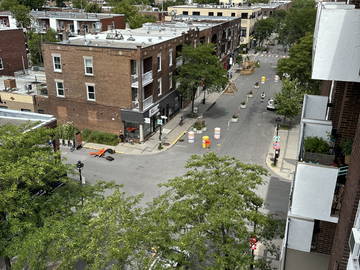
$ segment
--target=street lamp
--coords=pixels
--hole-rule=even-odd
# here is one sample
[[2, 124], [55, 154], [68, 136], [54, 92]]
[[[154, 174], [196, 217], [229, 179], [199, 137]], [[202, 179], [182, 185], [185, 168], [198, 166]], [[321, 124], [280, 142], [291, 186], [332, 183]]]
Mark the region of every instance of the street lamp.
[[[281, 120], [280, 116], [279, 118], [278, 116], [275, 121], [276, 123], [276, 134], [274, 142], [274, 148], [275, 152], [274, 159], [274, 164], [272, 165], [276, 166], [278, 157], [279, 157], [280, 153], [280, 137], [278, 136], [279, 128]], [[275, 146], [276, 144], [276, 148]]]
[[275, 121], [276, 123], [276, 136], [278, 136], [279, 126], [281, 122], [281, 118], [279, 117], [277, 117]]
[[[81, 189], [82, 192], [82, 187], [83, 183], [82, 178], [82, 173], [81, 169], [84, 167], [84, 163], [83, 163], [79, 160], [76, 164], [76, 166], [79, 172], [79, 177]], [[83, 196], [81, 196], [81, 203], [83, 207]]]

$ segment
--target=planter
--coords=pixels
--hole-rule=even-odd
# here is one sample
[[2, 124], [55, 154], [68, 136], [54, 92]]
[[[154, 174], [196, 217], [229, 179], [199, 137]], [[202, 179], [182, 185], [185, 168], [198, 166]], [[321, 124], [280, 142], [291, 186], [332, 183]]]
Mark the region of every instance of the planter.
[[198, 134], [202, 134], [202, 130], [196, 130], [197, 135]]
[[203, 131], [207, 131], [207, 127], [203, 127], [202, 130]]
[[233, 118], [232, 117], [231, 122], [238, 122], [239, 120], [239, 118]]
[[305, 152], [304, 155], [304, 161], [308, 162], [317, 163], [324, 165], [331, 165], [333, 164], [335, 159], [335, 155], [326, 154], [318, 153]]
[[247, 96], [250, 98], [254, 97], [253, 96], [253, 94], [248, 94]]
[[194, 130], [192, 131], [197, 132], [197, 129], [195, 128], [192, 129]]
[[246, 108], [246, 104], [240, 104], [240, 108], [245, 109]]
[[257, 89], [261, 86], [258, 85], [254, 85], [254, 88]]

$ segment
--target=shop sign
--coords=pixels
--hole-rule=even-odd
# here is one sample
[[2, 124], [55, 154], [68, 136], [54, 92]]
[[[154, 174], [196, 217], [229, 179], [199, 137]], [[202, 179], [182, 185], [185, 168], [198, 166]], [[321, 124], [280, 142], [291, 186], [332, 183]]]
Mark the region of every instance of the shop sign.
[[159, 104], [156, 105], [152, 108], [149, 110], [149, 117], [151, 117], [157, 113], [158, 111], [159, 113]]
[[150, 124], [150, 118], [144, 118], [144, 123], [149, 124]]
[[163, 125], [163, 120], [161, 119], [157, 119], [157, 124], [159, 125]]

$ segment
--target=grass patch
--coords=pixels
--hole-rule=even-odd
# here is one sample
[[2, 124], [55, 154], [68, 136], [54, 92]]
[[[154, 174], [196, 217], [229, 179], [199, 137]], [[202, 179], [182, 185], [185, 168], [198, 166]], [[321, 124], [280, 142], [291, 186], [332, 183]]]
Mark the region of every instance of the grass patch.
[[82, 131], [82, 136], [84, 140], [84, 141], [89, 142], [102, 144], [114, 146], [118, 144], [119, 144], [119, 139], [117, 135], [100, 131], [94, 131], [89, 129], [85, 129], [83, 130]]

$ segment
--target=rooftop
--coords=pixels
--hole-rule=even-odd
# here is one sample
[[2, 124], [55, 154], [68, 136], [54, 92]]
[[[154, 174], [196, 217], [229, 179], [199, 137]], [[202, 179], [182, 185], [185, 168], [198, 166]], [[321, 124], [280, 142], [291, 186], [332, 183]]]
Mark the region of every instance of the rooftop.
[[31, 112], [26, 112], [14, 110], [4, 109], [0, 109], [0, 126], [8, 124], [21, 125], [26, 124], [30, 124], [31, 126], [30, 130], [38, 128], [44, 126], [46, 126], [55, 121], [57, 121], [55, 117], [51, 115], [35, 113]]
[[160, 24], [158, 23], [146, 23], [140, 28], [130, 30], [130, 29], [123, 30], [123, 29], [112, 30], [91, 35], [86, 35], [86, 37], [81, 36], [70, 39], [66, 41], [59, 42], [59, 44], [64, 44], [84, 46], [93, 46], [108, 47], [130, 49], [136, 49], [138, 45], [143, 48], [151, 46], [179, 37], [183, 34], [191, 30], [202, 30], [207, 29], [219, 24], [220, 23], [201, 23], [188, 21], [190, 22], [168, 22]]
[[212, 21], [217, 22], [230, 21], [235, 19], [239, 19], [239, 17], [220, 16], [206, 16], [186, 15], [178, 14], [180, 15], [175, 15], [172, 19], [176, 21], [183, 21], [185, 22], [190, 20], [193, 21], [200, 21], [198, 22], [205, 21]]
[[199, 9], [199, 8], [210, 9], [223, 9], [242, 10], [254, 10], [259, 9], [262, 7], [255, 5], [250, 5], [252, 6], [244, 5], [240, 6], [222, 5], [203, 4], [196, 4], [196, 3], [192, 5], [181, 5], [168, 7], [171, 8], [175, 9], [178, 8], [185, 8], [190, 9], [194, 8]]
[[82, 19], [86, 20], [91, 19], [99, 19], [110, 18], [116, 16], [125, 16], [122, 14], [116, 14], [96, 13], [76, 12], [72, 12], [52, 11], [31, 11], [31, 16], [38, 18], [56, 18], [61, 19], [59, 18], [70, 19]]

